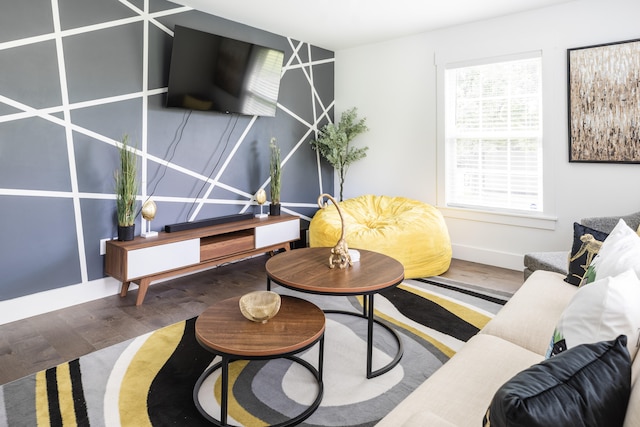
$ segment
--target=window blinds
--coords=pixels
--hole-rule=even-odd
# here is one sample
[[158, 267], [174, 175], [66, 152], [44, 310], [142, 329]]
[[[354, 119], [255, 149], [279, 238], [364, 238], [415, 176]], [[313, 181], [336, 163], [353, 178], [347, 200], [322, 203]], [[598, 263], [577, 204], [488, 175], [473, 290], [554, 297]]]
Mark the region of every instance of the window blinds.
[[445, 72], [445, 98], [446, 194], [448, 206], [455, 206], [524, 211], [542, 211], [542, 147], [541, 59], [537, 57], [477, 65], [449, 68]]

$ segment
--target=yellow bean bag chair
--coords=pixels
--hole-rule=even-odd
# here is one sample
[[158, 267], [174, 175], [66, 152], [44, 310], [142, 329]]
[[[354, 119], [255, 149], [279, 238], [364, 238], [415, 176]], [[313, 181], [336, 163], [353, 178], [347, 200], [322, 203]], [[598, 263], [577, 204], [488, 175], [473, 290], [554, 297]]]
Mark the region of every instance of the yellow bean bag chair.
[[[435, 207], [422, 202], [401, 197], [365, 195], [343, 201], [339, 203], [345, 222], [345, 238], [349, 249], [363, 249], [377, 252], [393, 257], [404, 265], [406, 278], [413, 278], [433, 276], [446, 272], [450, 265], [452, 254], [451, 244], [448, 230], [441, 213]], [[341, 221], [336, 207], [330, 202], [327, 207], [318, 210], [310, 222], [309, 235], [309, 246], [314, 247], [334, 247], [340, 238], [341, 230]]]

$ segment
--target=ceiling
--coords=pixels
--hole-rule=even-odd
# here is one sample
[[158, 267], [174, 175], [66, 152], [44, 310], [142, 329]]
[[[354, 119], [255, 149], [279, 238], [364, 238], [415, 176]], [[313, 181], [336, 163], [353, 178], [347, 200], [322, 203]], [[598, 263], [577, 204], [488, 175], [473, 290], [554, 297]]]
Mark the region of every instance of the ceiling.
[[286, 36], [334, 51], [457, 25], [564, 3], [575, 0], [370, 0], [172, 0], [178, 3], [221, 17], [267, 31]]

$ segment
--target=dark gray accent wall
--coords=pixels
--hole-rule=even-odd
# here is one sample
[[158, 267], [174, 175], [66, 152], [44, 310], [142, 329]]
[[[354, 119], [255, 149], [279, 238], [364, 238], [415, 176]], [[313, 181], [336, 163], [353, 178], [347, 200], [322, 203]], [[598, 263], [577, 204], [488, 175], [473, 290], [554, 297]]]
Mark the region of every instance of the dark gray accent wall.
[[[315, 214], [318, 194], [333, 189], [333, 169], [324, 161], [319, 162], [309, 143], [318, 128], [333, 119], [334, 56], [333, 52], [161, 0], [151, 0], [145, 12], [143, 0], [130, 1], [131, 7], [116, 0], [60, 0], [56, 16], [49, 0], [24, 0], [4, 5], [0, 17], [0, 237], [0, 301], [72, 285], [83, 284], [104, 277], [103, 256], [99, 255], [99, 240], [116, 235], [113, 175], [118, 159], [115, 143], [127, 133], [138, 148], [141, 186], [140, 197], [152, 195], [159, 209], [151, 229], [160, 230], [167, 224], [244, 212], [258, 212], [251, 202], [252, 195], [267, 182], [269, 170], [269, 140], [275, 136], [282, 150], [283, 168], [282, 202], [284, 210], [308, 220]], [[278, 112], [275, 117], [254, 117], [164, 108], [173, 29], [177, 24], [284, 50], [286, 67], [281, 82]], [[142, 224], [139, 217], [136, 226], [139, 235]], [[219, 179], [212, 188], [210, 180]]]

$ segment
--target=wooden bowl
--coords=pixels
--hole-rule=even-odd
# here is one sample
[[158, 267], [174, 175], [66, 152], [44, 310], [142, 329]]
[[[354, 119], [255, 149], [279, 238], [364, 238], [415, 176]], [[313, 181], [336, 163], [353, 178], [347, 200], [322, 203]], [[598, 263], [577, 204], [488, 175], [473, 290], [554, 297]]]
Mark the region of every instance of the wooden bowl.
[[268, 320], [276, 315], [280, 309], [281, 301], [280, 295], [271, 291], [255, 291], [244, 295], [240, 298], [239, 303], [240, 310], [244, 317], [255, 322], [266, 323]]

